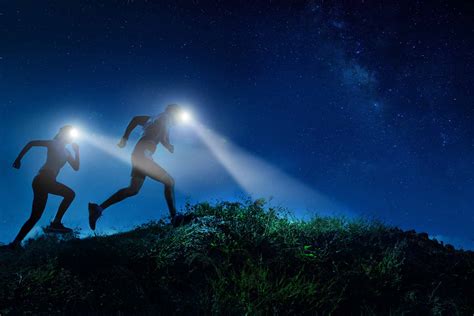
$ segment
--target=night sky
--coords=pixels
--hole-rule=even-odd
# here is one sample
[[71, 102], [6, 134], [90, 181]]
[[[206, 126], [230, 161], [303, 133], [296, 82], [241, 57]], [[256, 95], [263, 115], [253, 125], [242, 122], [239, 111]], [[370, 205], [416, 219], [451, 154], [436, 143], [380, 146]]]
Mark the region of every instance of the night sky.
[[[416, 229], [459, 246], [474, 248], [474, 5], [453, 1], [407, 1], [403, 4], [365, 1], [342, 2], [318, 1], [270, 1], [248, 2], [158, 1], [10, 1], [0, 1], [0, 105], [1, 123], [0, 172], [1, 178], [0, 241], [9, 242], [29, 215], [32, 196], [31, 181], [46, 157], [43, 149], [33, 149], [25, 156], [21, 170], [11, 169], [11, 164], [23, 146], [32, 139], [51, 139], [60, 126], [69, 122], [117, 142], [132, 115], [158, 114], [170, 101], [188, 105], [201, 122], [244, 150], [348, 209], [358, 216], [378, 219], [405, 229]], [[159, 149], [154, 158], [175, 177], [179, 209], [186, 200], [239, 200], [243, 191], [187, 126], [177, 126], [170, 137], [176, 148], [174, 156]], [[80, 139], [82, 168], [77, 174], [66, 166], [59, 179], [74, 189], [78, 195], [63, 222], [87, 233], [87, 202], [102, 200], [129, 181], [129, 165]], [[138, 224], [167, 215], [161, 186], [148, 179], [140, 195], [111, 208], [99, 223], [99, 232], [106, 233], [130, 228]], [[54, 216], [60, 198], [51, 197], [40, 224], [45, 226]], [[128, 151], [140, 134], [135, 132], [128, 147]]]

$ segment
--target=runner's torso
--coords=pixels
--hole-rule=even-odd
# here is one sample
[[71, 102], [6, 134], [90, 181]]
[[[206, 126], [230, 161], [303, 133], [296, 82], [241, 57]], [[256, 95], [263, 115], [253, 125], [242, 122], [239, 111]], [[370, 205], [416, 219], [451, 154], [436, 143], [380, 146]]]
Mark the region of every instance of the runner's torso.
[[132, 155], [137, 156], [144, 156], [150, 158], [156, 150], [157, 145], [161, 142], [168, 132], [170, 118], [168, 114], [163, 113], [155, 117], [151, 117], [147, 124], [143, 128], [143, 133], [140, 139], [136, 145], [133, 151]]
[[63, 166], [65, 165], [70, 154], [64, 145], [64, 144], [56, 140], [52, 140], [49, 145], [47, 152], [47, 159], [45, 163], [40, 170], [38, 174], [47, 174], [56, 177], [59, 173]]

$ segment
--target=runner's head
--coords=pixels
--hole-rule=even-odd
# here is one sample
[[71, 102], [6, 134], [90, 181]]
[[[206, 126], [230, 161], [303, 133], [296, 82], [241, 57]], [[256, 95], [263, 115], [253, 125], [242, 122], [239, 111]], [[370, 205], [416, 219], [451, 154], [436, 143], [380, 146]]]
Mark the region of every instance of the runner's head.
[[169, 104], [166, 108], [165, 112], [169, 114], [174, 122], [176, 122], [179, 115], [182, 110], [182, 107], [177, 104]]
[[72, 131], [74, 130], [73, 126], [69, 125], [64, 125], [66, 126], [61, 127], [58, 132], [54, 138], [55, 140], [59, 140], [67, 144], [72, 143], [73, 139]]

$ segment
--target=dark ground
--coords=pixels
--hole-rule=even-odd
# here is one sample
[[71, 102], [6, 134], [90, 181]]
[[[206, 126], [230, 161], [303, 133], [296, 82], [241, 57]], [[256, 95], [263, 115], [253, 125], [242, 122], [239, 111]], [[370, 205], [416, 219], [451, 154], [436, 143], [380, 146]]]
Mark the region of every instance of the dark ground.
[[472, 315], [474, 311], [474, 252], [456, 250], [450, 246], [429, 239], [427, 234], [403, 231], [380, 223], [360, 220], [351, 221], [340, 218], [316, 218], [308, 222], [294, 221], [275, 209], [265, 209], [259, 201], [244, 203], [222, 203], [215, 205], [204, 203], [186, 207], [197, 215], [194, 223], [174, 229], [162, 222], [150, 223], [125, 233], [81, 239], [58, 240], [50, 236], [42, 236], [29, 242], [23, 251], [15, 253], [4, 251], [0, 254], [0, 315], [17, 314], [119, 314], [160, 314], [172, 311], [185, 314], [259, 314], [408, 315]]

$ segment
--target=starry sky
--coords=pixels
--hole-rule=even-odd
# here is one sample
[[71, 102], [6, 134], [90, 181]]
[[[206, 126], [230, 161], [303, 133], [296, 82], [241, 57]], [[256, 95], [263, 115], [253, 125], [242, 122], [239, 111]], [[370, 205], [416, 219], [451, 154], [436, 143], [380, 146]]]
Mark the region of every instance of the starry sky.
[[[72, 123], [116, 141], [133, 115], [157, 114], [170, 102], [188, 104], [203, 123], [239, 147], [363, 217], [375, 218], [402, 228], [428, 232], [432, 236], [466, 248], [474, 249], [474, 104], [473, 94], [474, 68], [474, 5], [455, 1], [410, 1], [382, 3], [375, 1], [184, 1], [111, 0], [107, 1], [31, 1], [0, 1], [0, 107], [1, 123], [0, 172], [1, 178], [0, 241], [9, 242], [29, 214], [32, 196], [31, 180], [45, 159], [44, 150], [34, 149], [24, 159], [21, 171], [12, 169], [11, 164], [20, 150], [31, 139], [51, 139], [62, 124]], [[177, 150], [173, 156], [160, 149], [154, 157], [177, 179], [178, 208], [187, 201], [240, 199], [242, 191], [188, 127], [175, 127], [171, 137]], [[102, 200], [129, 181], [129, 165], [79, 139], [82, 152], [82, 166], [78, 174], [66, 167], [58, 179], [75, 189], [77, 197], [65, 219], [65, 224], [80, 228], [87, 234], [86, 202]], [[148, 180], [139, 196], [110, 209], [100, 223], [102, 234], [125, 229], [152, 219], [158, 219], [167, 213], [160, 185]], [[45, 225], [54, 215], [60, 199], [51, 197], [40, 225]], [[140, 135], [134, 132], [131, 142]]]

